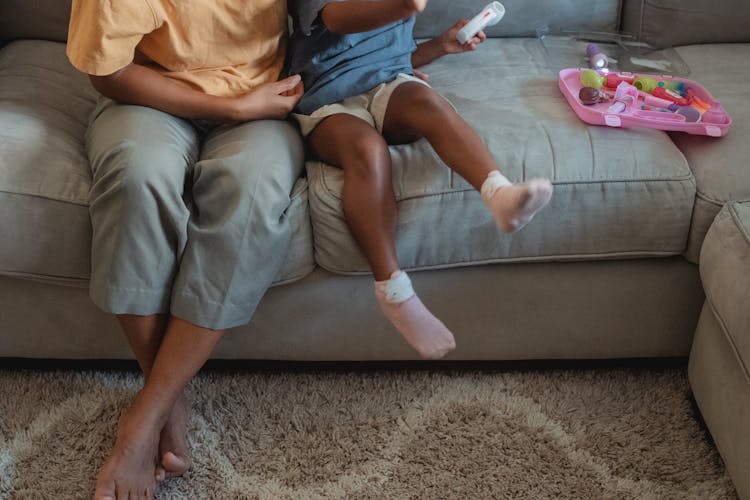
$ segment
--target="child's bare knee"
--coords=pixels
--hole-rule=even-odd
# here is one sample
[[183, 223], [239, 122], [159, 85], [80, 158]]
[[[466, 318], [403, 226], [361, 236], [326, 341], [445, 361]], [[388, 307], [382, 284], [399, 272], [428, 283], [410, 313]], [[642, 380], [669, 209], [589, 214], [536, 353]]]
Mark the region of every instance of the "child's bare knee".
[[414, 82], [409, 92], [409, 104], [415, 112], [435, 114], [439, 114], [454, 113], [455, 111], [448, 101], [437, 92], [428, 86]]

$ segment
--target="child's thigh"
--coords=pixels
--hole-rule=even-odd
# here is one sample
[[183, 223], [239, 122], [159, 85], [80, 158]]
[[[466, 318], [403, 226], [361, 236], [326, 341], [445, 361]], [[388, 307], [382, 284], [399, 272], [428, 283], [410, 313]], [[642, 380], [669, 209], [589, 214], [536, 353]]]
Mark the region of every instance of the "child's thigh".
[[417, 82], [406, 82], [395, 88], [389, 98], [383, 122], [383, 134], [389, 144], [398, 144], [409, 143], [421, 138], [430, 130], [436, 127], [444, 127], [449, 125], [451, 120], [457, 116], [456, 110], [451, 103], [431, 87]]
[[381, 134], [368, 122], [351, 114], [339, 113], [327, 117], [316, 126], [307, 138], [308, 145], [314, 156], [323, 161], [332, 165], [342, 167], [353, 162], [362, 161], [366, 162], [370, 159], [379, 159], [388, 154], [388, 146]]

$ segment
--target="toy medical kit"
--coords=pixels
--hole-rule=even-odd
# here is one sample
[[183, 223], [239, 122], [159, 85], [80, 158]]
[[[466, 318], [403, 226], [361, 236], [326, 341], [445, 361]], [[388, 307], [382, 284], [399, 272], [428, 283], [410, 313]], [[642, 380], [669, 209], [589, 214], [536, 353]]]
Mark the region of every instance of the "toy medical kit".
[[456, 38], [461, 44], [465, 44], [484, 28], [497, 24], [505, 16], [505, 8], [500, 2], [494, 1], [489, 4], [478, 14], [472, 19], [457, 33]]
[[590, 66], [595, 69], [602, 69], [608, 67], [608, 58], [595, 43], [589, 43], [586, 47], [586, 53], [589, 59]]
[[[687, 132], [693, 134], [720, 137], [727, 134], [732, 122], [731, 117], [716, 99], [697, 82], [679, 77], [621, 72], [600, 72], [591, 69], [577, 68], [566, 68], [559, 72], [559, 87], [568, 102], [580, 119], [587, 123], [615, 127], [630, 127], [637, 126], [665, 130]], [[616, 89], [611, 100], [601, 98], [616, 83]]]

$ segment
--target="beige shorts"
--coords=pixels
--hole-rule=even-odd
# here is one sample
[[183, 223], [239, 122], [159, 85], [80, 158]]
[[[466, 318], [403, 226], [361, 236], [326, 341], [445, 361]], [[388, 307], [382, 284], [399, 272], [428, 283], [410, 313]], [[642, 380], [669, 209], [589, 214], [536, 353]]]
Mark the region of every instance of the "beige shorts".
[[300, 130], [303, 136], [307, 137], [320, 122], [327, 117], [335, 114], [346, 113], [357, 117], [369, 123], [381, 133], [388, 103], [393, 92], [399, 85], [408, 82], [418, 82], [429, 87], [426, 82], [414, 76], [401, 73], [394, 80], [379, 85], [364, 93], [347, 98], [342, 101], [333, 104], [322, 106], [309, 115], [297, 114], [292, 115], [300, 125]]

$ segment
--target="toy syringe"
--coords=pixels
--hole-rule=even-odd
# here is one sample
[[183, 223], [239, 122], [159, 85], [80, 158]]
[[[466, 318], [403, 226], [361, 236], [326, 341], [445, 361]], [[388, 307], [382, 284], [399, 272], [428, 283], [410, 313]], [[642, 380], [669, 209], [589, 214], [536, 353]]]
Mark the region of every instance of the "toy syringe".
[[498, 23], [503, 17], [505, 13], [505, 8], [500, 2], [494, 1], [489, 4], [478, 14], [472, 19], [457, 33], [456, 38], [461, 44], [465, 44], [470, 40], [480, 31], [487, 27]]

